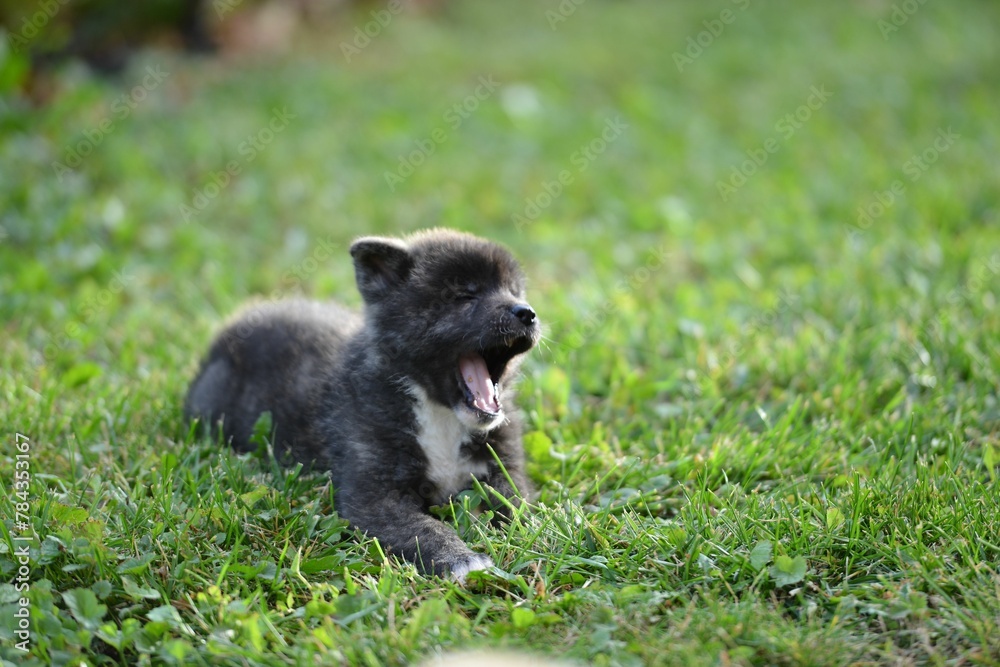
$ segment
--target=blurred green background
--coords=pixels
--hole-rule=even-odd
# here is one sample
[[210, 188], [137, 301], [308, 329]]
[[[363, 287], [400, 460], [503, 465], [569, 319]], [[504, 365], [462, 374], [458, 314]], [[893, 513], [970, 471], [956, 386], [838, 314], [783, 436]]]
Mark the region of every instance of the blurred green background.
[[[14, 39], [44, 3], [5, 3], [0, 12], [8, 33], [0, 45], [0, 313], [3, 323], [0, 422], [37, 439], [37, 497], [87, 511], [107, 526], [103, 541], [119, 560], [160, 538], [138, 524], [114, 527], [110, 489], [169, 467], [160, 456], [212, 456], [212, 445], [191, 443], [180, 417], [181, 397], [214, 328], [244, 300], [304, 294], [359, 305], [346, 248], [358, 234], [398, 234], [433, 226], [457, 227], [508, 244], [527, 269], [530, 299], [546, 326], [546, 342], [529, 359], [522, 395], [543, 522], [569, 507], [592, 525], [588, 544], [517, 536], [494, 560], [528, 582], [530, 562], [555, 563], [538, 575], [548, 598], [499, 582], [484, 599], [449, 590], [436, 635], [386, 641], [384, 612], [328, 630], [366, 659], [398, 664], [443, 647], [479, 642], [541, 648], [601, 664], [808, 664], [1000, 660], [997, 578], [1000, 346], [997, 288], [1000, 271], [1000, 6], [988, 1], [799, 3], [552, 0], [544, 2], [203, 3], [196, 39], [181, 2], [118, 16], [115, 3], [68, 3], [26, 44]], [[71, 546], [37, 573], [60, 591], [110, 580], [107, 622], [142, 617], [149, 609], [129, 598], [119, 571], [59, 569], [80, 562]], [[322, 651], [265, 595], [259, 613], [281, 628], [264, 643], [284, 660]], [[212, 557], [197, 544], [170, 548], [201, 560], [223, 593], [249, 600], [254, 586], [226, 574], [227, 543]], [[793, 582], [746, 563], [760, 543], [809, 565]], [[151, 569], [139, 583], [163, 591], [187, 620], [185, 579], [172, 593]], [[380, 566], [363, 545], [337, 544], [358, 562], [358, 581]], [[195, 502], [209, 476], [183, 490], [158, 486], [149, 496]], [[506, 605], [526, 600], [546, 622], [508, 621]], [[97, 660], [87, 641], [62, 639], [60, 651]], [[56, 597], [52, 613], [64, 630], [79, 622]], [[410, 580], [410, 596], [436, 595], [438, 583]], [[37, 534], [57, 534], [58, 520], [39, 514]], [[607, 598], [583, 596], [581, 581], [607, 586]], [[189, 660], [215, 625], [196, 628]], [[577, 548], [603, 561], [565, 563]], [[170, 662], [164, 638], [147, 653]], [[98, 36], [73, 41], [80, 24]]]

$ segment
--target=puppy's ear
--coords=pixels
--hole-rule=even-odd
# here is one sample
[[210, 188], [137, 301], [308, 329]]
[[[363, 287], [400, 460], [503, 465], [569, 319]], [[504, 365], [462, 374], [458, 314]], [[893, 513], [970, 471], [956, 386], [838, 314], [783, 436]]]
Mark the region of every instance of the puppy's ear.
[[358, 288], [366, 303], [374, 303], [380, 300], [387, 294], [401, 285], [407, 280], [413, 265], [413, 260], [405, 244], [401, 240], [379, 237], [364, 237], [355, 241], [349, 249], [353, 259]]

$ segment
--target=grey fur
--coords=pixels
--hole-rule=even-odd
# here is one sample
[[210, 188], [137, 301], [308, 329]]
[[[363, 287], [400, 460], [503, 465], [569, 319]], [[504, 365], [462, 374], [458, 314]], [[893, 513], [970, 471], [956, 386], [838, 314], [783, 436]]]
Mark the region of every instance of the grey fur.
[[[470, 571], [490, 567], [489, 558], [471, 551], [451, 528], [430, 515], [427, 508], [472, 485], [472, 473], [462, 484], [441, 487], [432, 480], [461, 479], [464, 471], [483, 471], [480, 480], [516, 506], [529, 489], [524, 469], [520, 422], [513, 410], [513, 381], [521, 360], [541, 335], [538, 320], [524, 300], [524, 276], [506, 248], [470, 235], [447, 230], [430, 230], [401, 240], [375, 237], [359, 238], [351, 247], [358, 287], [365, 301], [364, 318], [334, 304], [292, 300], [244, 309], [217, 337], [190, 388], [185, 405], [186, 416], [217, 426], [237, 450], [247, 450], [254, 423], [264, 411], [272, 412], [276, 456], [329, 470], [336, 489], [337, 510], [353, 525], [376, 538], [391, 551], [417, 564], [422, 570], [461, 579]], [[497, 403], [476, 402], [469, 382], [485, 373], [460, 373], [462, 359], [480, 359], [498, 386]], [[507, 515], [506, 505], [498, 499], [494, 506], [499, 519]], [[489, 451], [495, 451], [516, 489], [509, 482]], [[446, 436], [456, 442], [437, 442]]]

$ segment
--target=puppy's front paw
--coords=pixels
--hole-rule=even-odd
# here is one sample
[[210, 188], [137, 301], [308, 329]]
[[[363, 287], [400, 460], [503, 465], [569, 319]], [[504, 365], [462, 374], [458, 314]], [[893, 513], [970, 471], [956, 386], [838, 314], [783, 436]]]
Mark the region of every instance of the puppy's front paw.
[[470, 572], [488, 569], [493, 566], [493, 562], [488, 556], [477, 553], [469, 553], [468, 555], [462, 556], [451, 562], [448, 565], [450, 576], [453, 580], [461, 584], [465, 582], [465, 578]]

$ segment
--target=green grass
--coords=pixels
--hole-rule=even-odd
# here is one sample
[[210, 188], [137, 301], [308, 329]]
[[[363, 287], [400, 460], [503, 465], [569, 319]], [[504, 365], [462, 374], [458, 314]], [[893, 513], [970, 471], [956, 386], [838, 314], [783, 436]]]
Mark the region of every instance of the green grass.
[[[925, 3], [884, 39], [878, 21], [892, 19], [893, 3], [735, 3], [585, 2], [552, 31], [544, 3], [453, 3], [433, 17], [398, 15], [347, 64], [339, 47], [369, 18], [363, 13], [300, 40], [293, 54], [268, 59], [196, 62], [156, 50], [143, 54], [119, 81], [101, 81], [71, 67], [58, 76], [65, 90], [52, 105], [34, 110], [8, 96], [0, 126], [1, 461], [0, 654], [6, 664], [403, 664], [455, 648], [495, 646], [602, 664], [997, 664], [1000, 660], [1000, 319], [999, 6], [985, 2]], [[459, 227], [509, 244], [525, 265], [547, 339], [528, 361], [521, 396], [538, 503], [501, 532], [476, 517], [472, 492], [442, 511], [474, 546], [492, 555], [499, 569], [456, 586], [389, 559], [337, 517], [325, 479], [276, 469], [266, 457], [239, 457], [190, 435], [179, 414], [183, 394], [216, 325], [246, 298], [303, 294], [358, 304], [346, 248], [356, 234], [405, 232], [434, 225]], [[19, 535], [35, 535], [30, 552], [31, 655], [15, 649]], [[30, 437], [29, 531], [15, 527], [17, 432]], [[680, 72], [673, 58], [728, 7], [733, 21]], [[52, 166], [107, 118], [114, 122], [79, 166], [58, 178]], [[384, 175], [440, 128], [433, 153], [391, 190]], [[142, 81], [147, 65], [170, 73], [122, 118], [113, 104]], [[186, 222], [181, 211], [233, 160], [240, 172]], [[240, 146], [283, 108], [295, 117], [260, 150]], [[491, 75], [499, 85], [465, 118], [447, 114]], [[734, 192], [719, 193], [747, 154], [768, 157]], [[800, 123], [784, 120], [808, 102], [814, 86], [831, 94]], [[616, 117], [628, 127], [584, 153]], [[892, 201], [860, 229], [858, 208]], [[542, 204], [564, 171], [562, 191], [535, 215], [526, 198]]]

